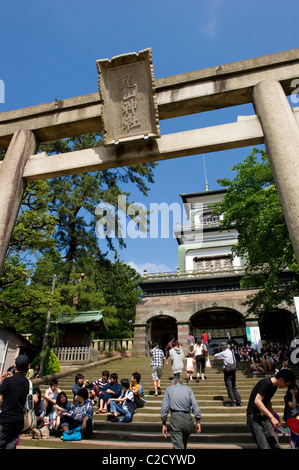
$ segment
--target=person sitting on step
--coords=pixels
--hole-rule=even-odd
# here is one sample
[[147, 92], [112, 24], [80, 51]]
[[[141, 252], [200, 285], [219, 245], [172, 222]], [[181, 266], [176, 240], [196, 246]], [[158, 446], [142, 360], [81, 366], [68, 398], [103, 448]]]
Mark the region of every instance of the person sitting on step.
[[143, 387], [140, 383], [141, 378], [141, 374], [138, 372], [134, 372], [132, 375], [130, 389], [133, 391], [134, 395], [134, 400], [137, 408], [141, 408], [145, 406], [146, 401], [145, 400], [145, 396]]
[[117, 398], [120, 396], [121, 392], [121, 386], [118, 382], [118, 376], [115, 372], [110, 375], [110, 382], [103, 386], [102, 391], [99, 392], [99, 410], [95, 413], [97, 414], [101, 413], [105, 413], [109, 410], [107, 408], [108, 404], [108, 400], [112, 398]]
[[110, 374], [108, 370], [104, 370], [101, 377], [92, 383], [92, 388], [90, 394], [90, 398], [93, 402], [94, 406], [95, 405], [99, 403], [99, 395], [105, 385], [106, 386], [109, 382], [110, 384], [109, 378]]
[[93, 430], [94, 425], [93, 418], [93, 407], [92, 403], [88, 398], [88, 390], [82, 387], [78, 392], [76, 396], [76, 403], [72, 407], [69, 412], [62, 413], [61, 420], [61, 426], [64, 431], [72, 430], [78, 428], [76, 427], [82, 426], [81, 430], [88, 438]]
[[[132, 420], [132, 416], [136, 408], [134, 400], [134, 394], [130, 387], [130, 383], [128, 379], [121, 379], [122, 392], [119, 398], [112, 398], [108, 400], [108, 405], [110, 405], [110, 411], [114, 416], [110, 421], [126, 422], [130, 422]], [[118, 413], [124, 417], [120, 418], [118, 417]]]

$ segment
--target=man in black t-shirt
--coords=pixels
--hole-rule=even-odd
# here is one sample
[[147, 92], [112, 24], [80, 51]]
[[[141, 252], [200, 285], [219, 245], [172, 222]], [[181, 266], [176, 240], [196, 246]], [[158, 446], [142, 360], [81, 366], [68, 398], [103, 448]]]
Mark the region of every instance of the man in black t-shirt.
[[275, 428], [279, 427], [280, 423], [275, 417], [272, 407], [271, 400], [278, 388], [288, 387], [290, 384], [295, 382], [295, 377], [292, 371], [285, 369], [279, 371], [275, 377], [267, 378], [261, 380], [254, 386], [249, 399], [247, 410], [247, 424], [257, 444], [259, 449], [281, 449], [275, 432]]
[[19, 355], [15, 362], [15, 374], [11, 377], [5, 378], [0, 386], [0, 395], [2, 398], [2, 411], [0, 414], [0, 449], [15, 449], [18, 438], [23, 429], [24, 423], [24, 408], [27, 396], [29, 392], [29, 382], [26, 376], [29, 366], [29, 360], [27, 356]]

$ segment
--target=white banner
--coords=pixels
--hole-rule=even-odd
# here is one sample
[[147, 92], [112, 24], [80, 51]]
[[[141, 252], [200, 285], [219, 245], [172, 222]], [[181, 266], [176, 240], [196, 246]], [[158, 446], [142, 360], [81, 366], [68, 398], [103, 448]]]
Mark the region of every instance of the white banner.
[[261, 348], [262, 344], [261, 343], [260, 328], [257, 326], [253, 327], [246, 327], [246, 333], [248, 341], [250, 341], [253, 348], [258, 350], [259, 354], [261, 352]]
[[299, 297], [294, 297], [294, 301], [297, 315], [298, 325], [299, 323]]

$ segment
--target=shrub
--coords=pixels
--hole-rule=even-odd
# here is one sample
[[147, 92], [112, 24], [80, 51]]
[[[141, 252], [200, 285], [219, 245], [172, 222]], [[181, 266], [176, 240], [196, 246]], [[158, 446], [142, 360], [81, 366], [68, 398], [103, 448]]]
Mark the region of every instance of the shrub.
[[[53, 351], [49, 346], [47, 346], [44, 363], [43, 372], [43, 376], [53, 374], [57, 372], [61, 372], [61, 367], [59, 361], [57, 357]], [[40, 353], [39, 353], [32, 363], [32, 367], [34, 368], [34, 366], [40, 362]]]

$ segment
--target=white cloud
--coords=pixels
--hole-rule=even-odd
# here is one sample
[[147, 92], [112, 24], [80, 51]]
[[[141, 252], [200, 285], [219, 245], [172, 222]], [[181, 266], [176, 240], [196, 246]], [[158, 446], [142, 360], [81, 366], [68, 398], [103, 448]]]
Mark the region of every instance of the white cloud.
[[224, 5], [223, 0], [209, 0], [206, 4], [206, 8], [203, 14], [201, 23], [202, 25], [201, 32], [205, 35], [212, 39], [216, 37], [218, 30], [219, 24], [221, 19], [222, 7]]
[[216, 19], [212, 19], [208, 22], [207, 22], [203, 28], [203, 33], [212, 39], [216, 36], [217, 28], [218, 23]]
[[142, 264], [138, 265], [132, 261], [126, 263], [133, 268], [139, 273], [142, 275], [144, 270], [147, 270], [148, 273], [170, 272], [175, 270], [173, 269], [168, 266], [164, 264], [156, 264], [147, 262], [147, 263]]

